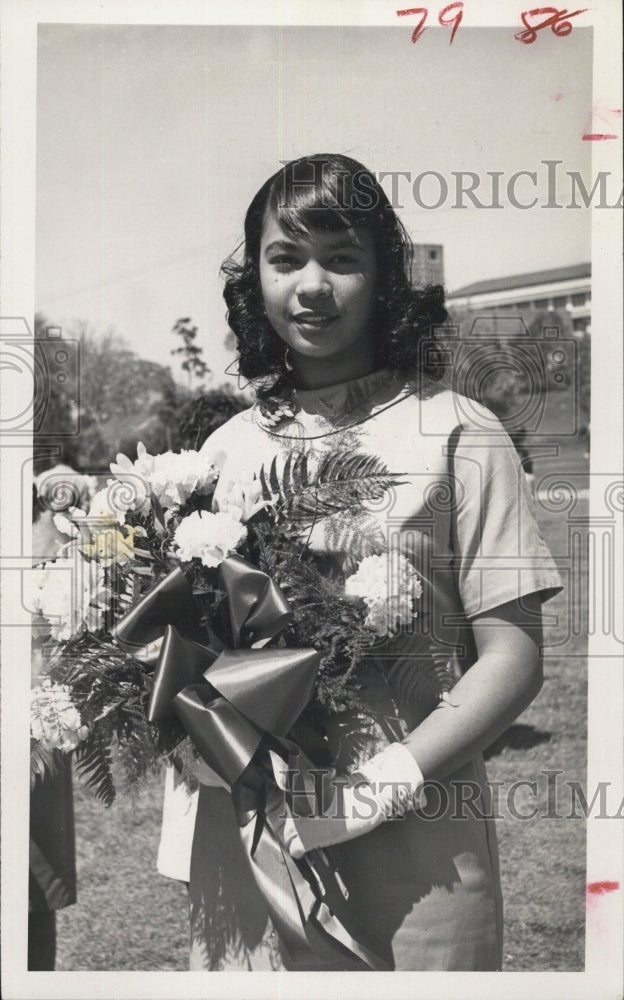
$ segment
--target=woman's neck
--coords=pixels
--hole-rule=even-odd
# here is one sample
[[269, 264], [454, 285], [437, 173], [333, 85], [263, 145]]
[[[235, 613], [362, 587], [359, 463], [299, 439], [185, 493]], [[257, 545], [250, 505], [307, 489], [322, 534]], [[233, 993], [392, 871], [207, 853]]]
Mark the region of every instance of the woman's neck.
[[293, 380], [295, 387], [303, 390], [324, 388], [371, 374], [380, 368], [379, 362], [375, 359], [373, 352], [361, 351], [357, 357], [319, 359], [299, 356], [292, 358]]

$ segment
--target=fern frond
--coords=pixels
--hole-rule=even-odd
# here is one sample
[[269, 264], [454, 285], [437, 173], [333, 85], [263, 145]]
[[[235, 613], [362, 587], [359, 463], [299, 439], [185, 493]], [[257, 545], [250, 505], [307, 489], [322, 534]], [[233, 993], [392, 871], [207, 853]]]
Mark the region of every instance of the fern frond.
[[397, 474], [391, 473], [378, 457], [360, 453], [350, 454], [343, 451], [330, 451], [321, 456], [316, 470], [311, 471], [306, 456], [302, 454], [289, 455], [281, 472], [278, 472], [277, 457], [272, 460], [268, 473], [263, 466], [260, 472], [260, 480], [265, 498], [272, 497], [286, 515], [299, 521], [304, 521], [360, 508], [363, 501], [380, 499], [386, 490], [398, 482]]
[[448, 651], [432, 642], [429, 648], [429, 655], [415, 658], [399, 657], [388, 671], [388, 679], [401, 697], [411, 706], [428, 714], [437, 706], [442, 698], [450, 692], [456, 681]]
[[76, 769], [79, 775], [86, 785], [107, 808], [111, 806], [116, 796], [112, 773], [112, 759], [109, 745], [100, 733], [96, 731], [75, 750]]
[[343, 571], [348, 574], [354, 570], [357, 563], [368, 556], [382, 554], [387, 547], [385, 540], [376, 522], [369, 516], [361, 514], [352, 517], [347, 520], [335, 515], [329, 518], [326, 523], [326, 540], [330, 550], [345, 554], [348, 564], [343, 563]]
[[274, 546], [269, 544], [263, 531], [256, 531], [255, 536], [258, 549], [258, 567], [270, 576], [273, 575], [277, 561], [277, 553]]

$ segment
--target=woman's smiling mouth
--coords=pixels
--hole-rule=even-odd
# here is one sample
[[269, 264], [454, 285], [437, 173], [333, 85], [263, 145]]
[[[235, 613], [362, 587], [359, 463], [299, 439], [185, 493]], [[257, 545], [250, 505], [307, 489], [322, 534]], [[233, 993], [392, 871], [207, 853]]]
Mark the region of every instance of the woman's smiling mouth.
[[299, 312], [293, 316], [294, 322], [300, 327], [310, 330], [322, 330], [327, 328], [338, 318], [337, 315], [323, 312], [318, 312], [311, 311], [307, 312]]

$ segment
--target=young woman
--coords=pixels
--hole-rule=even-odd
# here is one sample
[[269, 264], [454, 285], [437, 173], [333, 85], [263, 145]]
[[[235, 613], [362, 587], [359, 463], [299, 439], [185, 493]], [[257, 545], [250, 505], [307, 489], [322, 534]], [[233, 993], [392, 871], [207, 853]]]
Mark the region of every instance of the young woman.
[[[293, 857], [329, 844], [337, 853], [361, 939], [396, 970], [496, 970], [502, 962], [502, 912], [495, 838], [481, 753], [537, 695], [542, 682], [540, 605], [560, 589], [559, 576], [535, 522], [520, 464], [508, 437], [492, 413], [455, 393], [443, 379], [435, 332], [446, 320], [441, 288], [413, 289], [410, 279], [410, 240], [372, 173], [351, 158], [329, 154], [306, 157], [285, 166], [262, 186], [246, 213], [243, 259], [224, 263], [229, 323], [237, 338], [239, 373], [257, 387], [257, 402], [212, 434], [202, 451], [222, 469], [216, 498], [227, 495], [228, 481], [301, 448], [312, 458], [337, 446], [380, 457], [399, 480], [382, 503], [371, 504], [363, 530], [389, 550], [407, 555], [422, 581], [417, 632], [389, 639], [361, 664], [361, 684], [367, 712], [327, 715], [322, 726], [348, 803], [355, 777], [370, 784], [374, 809], [347, 812], [346, 821], [329, 816], [289, 818], [281, 832]], [[236, 833], [225, 790], [201, 785], [190, 873], [195, 968], [275, 968], [263, 907], [235, 845]], [[310, 537], [312, 548], [345, 566], [353, 554], [325, 518], [318, 518]], [[238, 951], [228, 946], [215, 960], [216, 896], [226, 917], [242, 914]], [[451, 668], [458, 679], [447, 697], [431, 703], [421, 679]], [[357, 962], [299, 964], [278, 941], [283, 968], [358, 969]]]

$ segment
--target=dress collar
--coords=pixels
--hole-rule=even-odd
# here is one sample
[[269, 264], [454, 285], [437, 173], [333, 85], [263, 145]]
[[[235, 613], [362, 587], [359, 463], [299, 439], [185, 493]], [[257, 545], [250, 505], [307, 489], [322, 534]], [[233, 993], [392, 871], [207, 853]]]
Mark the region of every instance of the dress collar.
[[305, 390], [295, 389], [292, 396], [295, 411], [321, 415], [331, 421], [362, 411], [371, 411], [375, 405], [390, 398], [404, 384], [403, 380], [398, 380], [386, 367], [363, 376], [321, 388]]
[[292, 389], [287, 397], [275, 400], [255, 403], [252, 412], [254, 422], [268, 433], [284, 439], [304, 439], [309, 440], [337, 433], [357, 426], [415, 391], [415, 382], [385, 368], [365, 375], [329, 386], [315, 389]]

